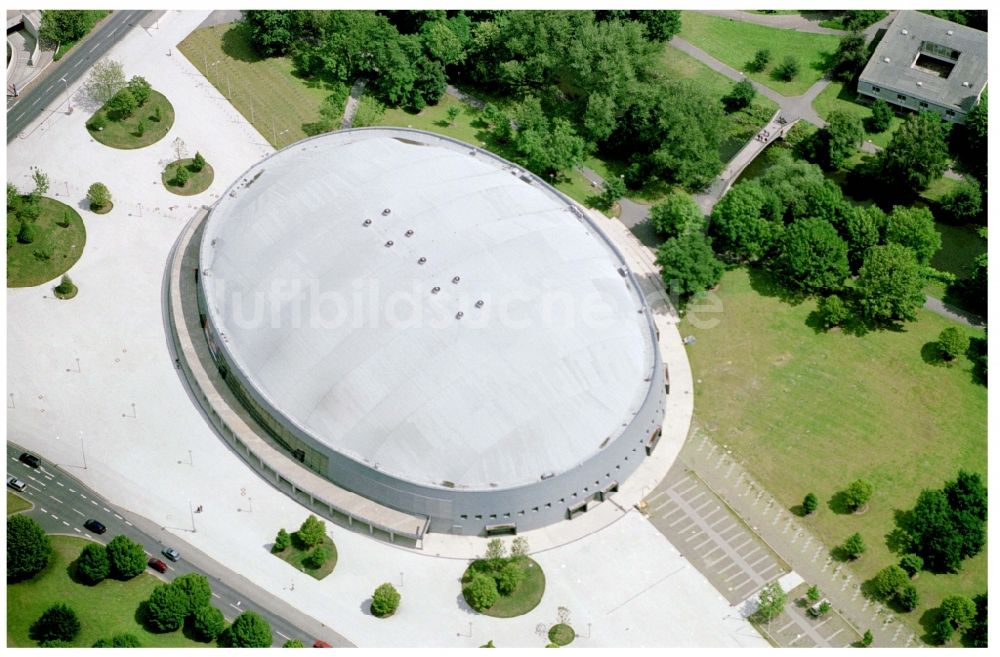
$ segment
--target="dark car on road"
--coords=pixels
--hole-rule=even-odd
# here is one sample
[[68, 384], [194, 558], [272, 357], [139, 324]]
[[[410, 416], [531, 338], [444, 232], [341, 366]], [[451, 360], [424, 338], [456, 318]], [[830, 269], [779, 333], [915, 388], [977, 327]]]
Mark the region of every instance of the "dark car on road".
[[95, 519], [89, 519], [84, 522], [84, 527], [96, 534], [102, 534], [106, 532], [107, 528], [102, 523]]
[[35, 455], [26, 452], [19, 455], [19, 460], [23, 463], [31, 467], [36, 469], [40, 467], [41, 463], [40, 459]]
[[147, 563], [149, 567], [161, 573], [166, 573], [167, 567], [166, 563], [159, 559], [155, 557], [150, 557]]

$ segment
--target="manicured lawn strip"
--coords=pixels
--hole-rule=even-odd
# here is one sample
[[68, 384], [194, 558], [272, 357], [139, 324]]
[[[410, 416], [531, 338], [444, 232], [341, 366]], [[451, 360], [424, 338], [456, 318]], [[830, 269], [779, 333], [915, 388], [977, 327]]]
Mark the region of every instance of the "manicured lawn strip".
[[11, 515], [32, 508], [32, 503], [26, 500], [20, 496], [9, 491], [7, 491], [7, 515]]
[[[860, 118], [867, 128], [867, 121], [871, 116], [871, 107], [857, 102], [855, 92], [841, 82], [833, 81], [819, 94], [812, 104], [815, 111], [826, 121], [832, 111], [841, 111]], [[894, 115], [890, 125], [886, 131], [879, 133], [866, 132], [865, 138], [881, 148], [885, 148], [902, 122], [900, 118]]]
[[75, 647], [89, 647], [100, 638], [109, 638], [114, 634], [127, 632], [136, 636], [144, 647], [202, 647], [209, 645], [186, 638], [181, 630], [164, 634], [149, 633], [134, 619], [140, 603], [147, 599], [155, 586], [164, 582], [151, 574], [142, 574], [126, 582], [108, 579], [93, 587], [74, 582], [66, 570], [77, 557], [88, 540], [66, 536], [51, 536], [54, 553], [47, 567], [30, 581], [7, 585], [7, 646], [12, 647], [35, 647], [37, 643], [28, 637], [29, 626], [52, 604], [62, 602], [74, 609], [81, 621], [81, 630], [71, 645]]
[[[765, 71], [757, 73], [747, 73], [751, 79], [765, 85], [786, 96], [802, 95], [814, 83], [822, 77], [825, 57], [836, 51], [839, 40], [836, 36], [781, 29], [707, 15], [692, 11], [683, 11], [682, 16], [682, 28], [679, 36], [723, 62], [739, 71], [744, 71], [744, 64], [752, 59], [757, 49], [768, 49], [771, 54], [770, 63]], [[788, 56], [794, 56], [801, 66], [798, 74], [790, 83], [771, 79], [770, 71]]]
[[[41, 213], [35, 221], [35, 240], [29, 244], [16, 243], [7, 250], [7, 287], [31, 287], [53, 280], [70, 269], [80, 257], [86, 242], [86, 231], [79, 213], [71, 207], [53, 199], [41, 197]], [[47, 246], [51, 248], [51, 258], [47, 260], [37, 258], [34, 252]], [[20, 224], [11, 212], [7, 214], [7, 228], [18, 231]], [[69, 225], [65, 228], [55, 223], [63, 219], [65, 213], [69, 214]]]
[[560, 623], [551, 627], [548, 633], [549, 640], [553, 643], [559, 646], [563, 646], [567, 645], [573, 641], [576, 635], [572, 627], [568, 625]]
[[[97, 141], [109, 147], [121, 149], [138, 149], [152, 144], [163, 138], [174, 124], [174, 109], [168, 99], [158, 91], [152, 90], [146, 103], [135, 111], [132, 116], [120, 121], [111, 120], [102, 108], [94, 114], [105, 116], [106, 124], [102, 130], [90, 130], [88, 121], [88, 132]], [[139, 120], [145, 120], [145, 130], [141, 136], [136, 135]], [[153, 119], [157, 107], [161, 108], [161, 117], [159, 121]]]
[[[852, 567], [865, 579], [900, 557], [887, 551], [885, 537], [894, 527], [894, 511], [911, 509], [922, 488], [939, 488], [961, 468], [986, 475], [986, 443], [987, 389], [973, 382], [969, 363], [963, 358], [956, 367], [932, 366], [921, 358], [922, 348], [953, 322], [920, 309], [917, 322], [906, 324], [902, 331], [878, 331], [859, 337], [839, 332], [817, 333], [805, 323], [816, 302], [811, 300], [793, 306], [770, 294], [767, 277], [742, 268], [725, 273], [717, 294], [724, 310], [718, 315], [701, 314], [700, 318], [721, 320], [714, 328], [697, 328], [689, 311], [680, 330], [698, 339], [687, 348], [695, 380], [695, 423], [728, 447], [787, 508], [800, 504], [807, 491], [816, 493], [821, 508], [804, 522], [831, 548], [856, 531], [861, 533], [869, 549]], [[921, 598], [920, 608], [903, 616], [920, 635], [919, 617], [949, 594], [975, 595], [986, 590], [986, 549], [976, 558], [964, 562], [962, 571], [954, 575], [921, 574], [915, 583]], [[875, 492], [867, 513], [858, 516], [836, 515], [827, 505], [833, 495], [858, 477], [874, 483]], [[971, 336], [982, 337], [983, 331], [966, 329]]]
[[[520, 557], [516, 562], [524, 573], [524, 577], [513, 594], [506, 596], [501, 595], [498, 601], [490, 608], [479, 613], [496, 618], [510, 618], [526, 614], [536, 607], [540, 602], [545, 590], [545, 578], [543, 570], [531, 557]], [[468, 581], [476, 568], [483, 567], [481, 559], [472, 563], [463, 575], [463, 597], [465, 593], [464, 583]]]
[[190, 173], [190, 177], [182, 187], [174, 186], [173, 181], [179, 166], [189, 166], [193, 161], [193, 157], [172, 162], [166, 166], [161, 175], [161, 180], [165, 188], [172, 193], [184, 196], [191, 196], [205, 191], [212, 183], [214, 179], [214, 171], [210, 164], [205, 164], [201, 171]]
[[322, 544], [327, 550], [329, 557], [323, 566], [315, 570], [304, 563], [313, 549], [303, 550], [296, 546], [296, 541], [293, 537], [293, 545], [278, 553], [272, 553], [277, 557], [288, 563], [298, 570], [307, 574], [318, 580], [322, 579], [333, 571], [336, 565], [338, 556], [335, 544], [329, 536], [325, 536]]
[[286, 57], [261, 59], [252, 49], [245, 36], [245, 27], [239, 24], [225, 24], [200, 29], [192, 32], [177, 48], [233, 105], [258, 131], [276, 149], [307, 137], [302, 125], [319, 121], [319, 109], [322, 102], [331, 92], [326, 84], [314, 81], [306, 82], [294, 74], [291, 59]]

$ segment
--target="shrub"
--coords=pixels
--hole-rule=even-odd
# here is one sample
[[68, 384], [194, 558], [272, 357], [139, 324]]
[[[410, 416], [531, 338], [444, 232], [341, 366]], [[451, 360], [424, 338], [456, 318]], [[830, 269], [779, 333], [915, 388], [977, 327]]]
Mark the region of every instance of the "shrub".
[[115, 94], [108, 102], [106, 106], [106, 110], [109, 116], [116, 120], [121, 120], [131, 116], [137, 108], [138, 104], [133, 94], [127, 89], [122, 89]]
[[770, 51], [767, 49], [760, 49], [755, 52], [753, 59], [745, 64], [746, 69], [752, 72], [759, 72], [765, 69], [770, 60]]
[[882, 600], [888, 600], [893, 598], [897, 593], [900, 590], [909, 583], [909, 577], [906, 572], [900, 567], [896, 565], [891, 565], [884, 568], [877, 573], [871, 581], [874, 594]]
[[823, 325], [828, 329], [835, 326], [840, 326], [849, 319], [850, 315], [849, 309], [839, 296], [835, 295], [830, 295], [820, 299], [817, 305], [817, 311]]
[[74, 610], [65, 604], [59, 602], [49, 607], [30, 627], [29, 636], [36, 641], [42, 642], [55, 640], [69, 642], [73, 640], [81, 629], [81, 624]]
[[227, 631], [227, 642], [231, 647], [262, 648], [270, 647], [272, 643], [271, 629], [265, 619], [255, 612], [249, 611], [243, 613], [235, 619], [232, 625]]
[[401, 596], [397, 590], [389, 583], [384, 583], [377, 587], [374, 593], [370, 609], [372, 614], [380, 618], [386, 617], [392, 615], [398, 608]]
[[453, 125], [456, 119], [459, 115], [461, 113], [461, 109], [459, 107], [452, 105], [454, 106], [449, 107], [446, 113], [450, 124]]
[[859, 533], [855, 533], [846, 540], [842, 547], [844, 554], [850, 559], [856, 559], [864, 553], [866, 548], [863, 539]]
[[[68, 275], [63, 275], [60, 284], [54, 288], [55, 293], [60, 296], [68, 296], [75, 292], [77, 288], [71, 279]], [[107, 556], [105, 548], [101, 548], [101, 552], [105, 554], [105, 561], [107, 561]], [[105, 573], [104, 577], [100, 578], [103, 579], [108, 575]]]
[[941, 618], [932, 625], [929, 633], [933, 642], [937, 644], [944, 644], [951, 640], [954, 628], [947, 618]]
[[16, 211], [19, 206], [20, 206], [21, 202], [20, 192], [14, 184], [7, 182], [7, 211]]
[[817, 585], [812, 585], [807, 591], [807, 597], [809, 601], [814, 602], [818, 601], [822, 596], [820, 591]]
[[103, 113], [99, 112], [93, 116], [87, 126], [90, 131], [101, 131], [107, 126], [107, 120]]
[[870, 118], [869, 125], [871, 132], [882, 133], [890, 127], [893, 116], [893, 112], [889, 104], [881, 99], [876, 99], [873, 104], [871, 109], [872, 113]]
[[184, 595], [187, 602], [187, 608], [185, 616], [192, 613], [206, 606], [210, 603], [212, 594], [211, 588], [206, 577], [198, 573], [189, 573], [175, 579], [171, 585], [179, 589]]
[[272, 549], [272, 553], [282, 552], [291, 545], [291, 538], [288, 532], [284, 528], [280, 528], [277, 534]]
[[508, 596], [512, 594], [517, 588], [523, 579], [524, 573], [516, 563], [508, 561], [504, 564], [496, 575], [497, 590], [501, 595]]
[[873, 636], [870, 630], [866, 629], [860, 642], [862, 647], [867, 647], [871, 645], [873, 641]]
[[162, 119], [162, 114], [161, 109], [158, 104], [154, 109], [154, 114], [149, 118], [155, 122], [160, 122]]
[[306, 559], [308, 568], [317, 569], [322, 567], [329, 557], [329, 551], [321, 545], [314, 548], [313, 550]]
[[874, 490], [872, 484], [866, 481], [860, 479], [851, 483], [844, 492], [845, 503], [852, 511], [856, 511], [865, 505], [870, 499]]
[[793, 57], [788, 55], [774, 70], [774, 75], [780, 80], [789, 82], [795, 78], [799, 71], [799, 62]]
[[140, 76], [133, 76], [127, 84], [127, 88], [134, 98], [138, 106], [141, 107], [146, 103], [150, 96], [152, 88], [149, 82], [144, 78]]
[[946, 360], [953, 360], [967, 351], [970, 343], [970, 339], [967, 333], [958, 327], [950, 326], [942, 330], [937, 341], [937, 346], [942, 357]]
[[41, 571], [48, 563], [52, 550], [49, 537], [35, 520], [27, 516], [21, 515], [15, 515], [7, 518], [7, 575], [8, 581], [16, 581], [29, 578]]
[[106, 549], [111, 567], [111, 572], [114, 577], [124, 580], [128, 580], [145, 571], [147, 563], [145, 551], [141, 545], [124, 535], [117, 535], [109, 542]]
[[33, 255], [37, 260], [44, 261], [50, 260], [53, 254], [53, 248], [49, 245], [44, 245], [37, 248], [33, 251]]
[[306, 548], [310, 548], [323, 542], [326, 533], [325, 522], [319, 519], [314, 515], [310, 514], [302, 524], [297, 533], [297, 537]]
[[303, 644], [300, 640], [296, 639], [289, 639], [282, 644], [282, 648], [304, 648]]
[[11, 228], [7, 228], [7, 249], [9, 249], [17, 243], [17, 232]]
[[752, 83], [749, 80], [745, 79], [735, 83], [729, 93], [722, 98], [723, 104], [727, 112], [734, 112], [744, 108], [749, 107], [756, 93]]
[[905, 571], [912, 579], [923, 567], [923, 559], [918, 555], [910, 553], [911, 554], [904, 554], [899, 563], [899, 567]]
[[144, 135], [146, 124], [144, 119], [140, 119], [136, 127], [135, 136], [140, 137]]
[[17, 236], [17, 241], [23, 244], [29, 244], [33, 242], [35, 238], [35, 231], [34, 224], [29, 221], [22, 221]]
[[894, 598], [898, 605], [905, 611], [911, 611], [917, 607], [919, 603], [919, 595], [915, 586], [911, 583], [907, 583], [898, 591]]
[[[110, 563], [104, 546], [94, 543], [89, 543], [83, 549], [76, 563], [77, 572], [81, 579], [89, 584], [96, 584], [104, 580], [110, 574]], [[61, 288], [69, 277], [63, 276], [63, 282], [56, 288], [57, 292], [62, 293]]]
[[192, 172], [199, 172], [203, 169], [206, 164], [206, 160], [201, 154], [200, 152], [196, 152], [192, 162], [190, 163], [189, 168]]
[[112, 636], [110, 639], [101, 638], [92, 645], [96, 648], [137, 648], [143, 646], [135, 635], [128, 633], [120, 633]]
[[100, 182], [94, 182], [88, 189], [87, 196], [92, 209], [102, 209], [112, 202], [112, 198], [109, 190], [107, 186]]
[[951, 216], [954, 221], [961, 223], [972, 221], [978, 217], [982, 210], [982, 195], [980, 185], [974, 180], [965, 179], [941, 199], [940, 205]]
[[193, 629], [204, 641], [210, 642], [217, 638], [225, 628], [225, 618], [220, 610], [210, 605], [206, 604], [195, 611], [193, 618]]
[[499, 597], [496, 582], [493, 577], [485, 573], [477, 572], [472, 577], [466, 588], [466, 598], [471, 606], [478, 611], [482, 611], [491, 607], [498, 601]]
[[162, 584], [154, 588], [147, 602], [147, 621], [151, 628], [159, 632], [170, 632], [179, 629], [188, 613], [188, 598], [183, 590], [170, 584]]
[[179, 164], [178, 164], [171, 184], [176, 187], [183, 187], [188, 182], [190, 175], [188, 168]]

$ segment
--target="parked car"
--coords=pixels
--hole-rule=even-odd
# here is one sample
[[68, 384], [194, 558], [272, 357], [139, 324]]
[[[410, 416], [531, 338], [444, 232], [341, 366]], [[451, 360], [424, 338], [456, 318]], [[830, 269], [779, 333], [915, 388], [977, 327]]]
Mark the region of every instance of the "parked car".
[[19, 491], [23, 491], [26, 487], [26, 483], [20, 480], [13, 476], [9, 475], [7, 477], [7, 485], [12, 488]]
[[39, 468], [41, 464], [40, 458], [35, 455], [26, 452], [19, 455], [19, 460], [23, 463], [33, 468]]
[[89, 519], [84, 522], [84, 527], [96, 534], [101, 534], [106, 533], [107, 529], [105, 525], [99, 521], [95, 519]]
[[332, 648], [332, 646], [328, 643], [322, 640], [316, 640], [313, 645], [314, 648]]
[[162, 554], [172, 561], [177, 562], [180, 557], [179, 552], [175, 549], [171, 547], [167, 547], [162, 550]]
[[150, 557], [147, 563], [149, 567], [161, 573], [165, 573], [167, 570], [167, 565], [161, 560], [155, 557]]

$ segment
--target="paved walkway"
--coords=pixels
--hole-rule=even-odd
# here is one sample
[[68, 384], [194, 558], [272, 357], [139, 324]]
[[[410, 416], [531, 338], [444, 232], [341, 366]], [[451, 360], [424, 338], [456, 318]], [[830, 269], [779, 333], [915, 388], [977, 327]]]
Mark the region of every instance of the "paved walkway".
[[35, 42], [34, 38], [22, 28], [8, 35], [8, 40], [12, 48], [12, 64], [8, 71], [7, 80], [7, 95], [12, 97], [15, 87], [19, 94], [53, 62], [54, 51], [41, 48], [35, 62], [30, 61]]
[[887, 608], [864, 597], [861, 592], [862, 581], [847, 564], [835, 562], [830, 555], [830, 550], [775, 498], [763, 488], [731, 454], [725, 445], [721, 445], [701, 429], [696, 427], [681, 453], [681, 459], [690, 468], [743, 519], [773, 549], [807, 582], [818, 586], [834, 608], [860, 635], [868, 628], [872, 631], [875, 647], [907, 647], [921, 644], [915, 633]]
[[364, 79], [358, 79], [353, 85], [350, 91], [348, 98], [346, 99], [344, 112], [340, 129], [346, 129], [351, 127], [358, 108], [359, 101], [365, 87], [367, 81]]
[[931, 296], [927, 296], [923, 308], [969, 327], [980, 328], [986, 328], [986, 323], [982, 318], [975, 314], [945, 303], [941, 300]]
[[839, 36], [846, 33], [843, 31], [819, 26], [822, 20], [839, 15], [840, 11], [812, 11], [798, 12], [794, 14], [756, 14], [748, 11], [728, 10], [704, 10], [699, 13], [778, 28], [791, 29], [802, 32], [835, 35]]

